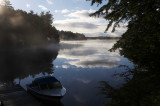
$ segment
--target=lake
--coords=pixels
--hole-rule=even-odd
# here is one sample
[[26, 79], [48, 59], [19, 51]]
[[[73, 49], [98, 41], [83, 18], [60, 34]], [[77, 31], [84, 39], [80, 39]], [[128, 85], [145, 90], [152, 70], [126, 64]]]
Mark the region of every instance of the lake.
[[99, 81], [106, 81], [114, 87], [120, 87], [126, 81], [120, 77], [113, 74], [124, 72], [125, 69], [118, 66], [125, 65], [131, 67], [133, 66], [131, 62], [127, 59], [122, 56], [120, 56], [118, 51], [114, 52], [107, 51], [112, 47], [116, 40], [86, 40], [84, 41], [61, 41], [59, 45], [50, 45], [46, 50], [42, 49], [32, 48], [33, 50], [31, 51], [27, 49], [21, 50], [12, 50], [15, 52], [10, 52], [9, 50], [2, 52], [0, 64], [2, 64], [0, 68], [8, 71], [1, 72], [0, 79], [1, 83], [13, 83], [19, 84], [26, 89], [26, 84], [30, 83], [36, 78], [41, 76], [52, 75], [58, 79], [67, 90], [66, 94], [61, 101], [64, 106], [102, 106], [106, 99], [101, 95], [97, 95], [100, 91], [99, 86], [100, 86]]

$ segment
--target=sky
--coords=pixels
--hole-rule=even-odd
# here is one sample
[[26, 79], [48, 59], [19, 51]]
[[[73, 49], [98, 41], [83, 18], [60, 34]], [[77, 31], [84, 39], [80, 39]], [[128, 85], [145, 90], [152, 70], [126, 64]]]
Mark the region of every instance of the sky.
[[[54, 20], [52, 25], [56, 27], [58, 30], [71, 31], [75, 33], [78, 32], [78, 33], [82, 33], [86, 36], [94, 37], [95, 36], [114, 36], [112, 37], [121, 36], [126, 30], [126, 24], [120, 26], [123, 26], [119, 28], [113, 33], [111, 33], [112, 28], [111, 27], [107, 33], [104, 33], [105, 30], [107, 26], [108, 22], [107, 20], [103, 19], [103, 17], [98, 18], [92, 17], [91, 17], [88, 15], [96, 11], [99, 7], [96, 5], [91, 6], [91, 1], [83, 0], [10, 0], [11, 3], [15, 10], [16, 9], [21, 9], [25, 11], [30, 12], [32, 9], [35, 13], [39, 13], [38, 14], [43, 11], [45, 12], [50, 11], [50, 12], [53, 16]], [[107, 1], [104, 2], [107, 3]]]

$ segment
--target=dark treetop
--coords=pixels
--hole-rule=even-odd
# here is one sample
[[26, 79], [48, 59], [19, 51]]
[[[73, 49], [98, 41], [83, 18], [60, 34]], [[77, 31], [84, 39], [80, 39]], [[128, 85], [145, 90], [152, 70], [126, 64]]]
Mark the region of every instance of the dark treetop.
[[30, 13], [20, 10], [14, 10], [14, 8], [13, 8], [8, 0], [3, 0], [5, 1], [1, 4], [0, 5], [0, 11], [1, 9], [0, 16], [0, 46], [6, 47], [11, 46], [15, 47], [20, 46], [26, 46], [39, 45], [43, 45], [53, 41], [57, 42], [59, 41], [59, 37], [58, 32], [55, 27], [51, 25], [53, 20], [52, 15], [48, 12], [44, 13], [43, 11], [40, 15], [35, 14], [33, 11], [30, 11]]

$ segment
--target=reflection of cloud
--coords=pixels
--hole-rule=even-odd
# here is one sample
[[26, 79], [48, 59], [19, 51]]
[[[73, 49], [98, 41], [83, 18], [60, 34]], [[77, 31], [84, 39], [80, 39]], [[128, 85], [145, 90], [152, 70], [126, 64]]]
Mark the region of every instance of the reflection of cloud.
[[75, 100], [81, 103], [84, 103], [86, 101], [84, 99], [79, 96], [76, 95], [72, 96], [76, 99]]
[[73, 50], [67, 53], [70, 55], [73, 56], [85, 56], [94, 54], [98, 51], [96, 50], [91, 49], [89, 50], [82, 50], [84, 51], [80, 50]]
[[89, 68], [87, 67], [92, 68], [99, 67], [108, 68], [112, 68], [117, 66], [119, 64], [117, 62], [121, 60], [118, 58], [112, 57], [110, 58], [105, 58], [107, 59], [100, 58], [87, 60], [75, 61], [68, 62], [72, 65], [74, 65], [78, 67]]
[[87, 84], [91, 82], [91, 80], [85, 79], [76, 78], [78, 79], [75, 79], [85, 84]]
[[[113, 45], [116, 40], [89, 40], [85, 41], [65, 41], [61, 42], [61, 46], [63, 47], [63, 45], [67, 45], [67, 47], [65, 50], [64, 48], [60, 49], [59, 53], [58, 58], [63, 58], [67, 59], [66, 63], [73, 65], [77, 67], [81, 67], [86, 68], [91, 67], [89, 68], [97, 67], [110, 68], [115, 67], [119, 64], [117, 63], [121, 60], [116, 56], [119, 56], [118, 52], [109, 52], [108, 49], [110, 49]], [[74, 45], [81, 45], [80, 47], [76, 47], [71, 49], [69, 46], [74, 47]]]
[[59, 68], [59, 66], [57, 65], [54, 67]]
[[[82, 58], [86, 58], [87, 60], [87, 57], [86, 55], [91, 55], [89, 56], [98, 55], [104, 55], [115, 56], [119, 55], [118, 53], [114, 52], [109, 52], [108, 49], [110, 49], [116, 41], [117, 40], [89, 40], [85, 41], [75, 41], [77, 42], [71, 41], [65, 41], [60, 43], [61, 47], [60, 47], [61, 49], [59, 53], [59, 57], [63, 58], [72, 59], [76, 59], [80, 57], [80, 59]], [[88, 58], [92, 58], [90, 57], [88, 57]], [[84, 57], [81, 56], [86, 56]], [[71, 49], [73, 50], [70, 50]]]
[[70, 66], [64, 65], [62, 65], [62, 68], [68, 69], [69, 67]]
[[82, 46], [82, 44], [78, 44], [68, 43], [61, 42], [60, 44], [60, 48], [61, 50], [65, 49], [69, 49], [78, 48]]

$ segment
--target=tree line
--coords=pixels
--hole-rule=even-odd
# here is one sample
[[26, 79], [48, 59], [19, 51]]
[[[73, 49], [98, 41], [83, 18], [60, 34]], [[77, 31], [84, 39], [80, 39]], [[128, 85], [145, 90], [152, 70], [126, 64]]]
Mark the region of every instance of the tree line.
[[101, 36], [97, 37], [85, 37], [88, 39], [94, 39], [107, 40], [117, 40], [121, 38], [119, 37], [108, 37], [104, 36]]
[[60, 39], [63, 40], [86, 40], [86, 38], [84, 34], [76, 33], [70, 32], [72, 31], [65, 31], [61, 30], [63, 31], [59, 31]]
[[3, 0], [2, 4], [0, 4], [0, 42], [0, 46], [6, 47], [11, 46], [25, 46], [40, 45], [47, 44], [50, 42], [59, 42], [59, 36], [58, 32], [55, 27], [51, 25], [52, 23], [53, 18], [50, 12], [45, 12], [47, 13], [41, 12], [39, 15], [31, 11], [28, 13], [25, 11], [19, 9], [17, 10], [14, 9], [11, 4], [10, 1], [6, 0]]

